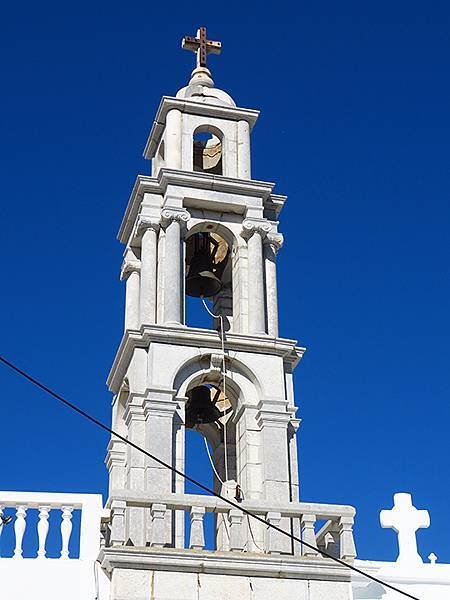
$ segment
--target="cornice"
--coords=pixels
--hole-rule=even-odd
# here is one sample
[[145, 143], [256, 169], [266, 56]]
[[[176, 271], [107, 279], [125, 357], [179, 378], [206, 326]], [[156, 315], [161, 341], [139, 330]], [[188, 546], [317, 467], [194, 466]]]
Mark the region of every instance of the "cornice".
[[156, 152], [165, 124], [167, 113], [171, 110], [175, 109], [188, 114], [229, 120], [234, 121], [244, 121], [248, 122], [251, 130], [260, 114], [258, 110], [227, 106], [208, 104], [185, 99], [180, 99], [169, 96], [163, 96], [159, 105], [143, 154], [144, 158], [148, 159], [152, 159]]
[[[180, 326], [153, 325], [141, 327], [141, 330], [128, 330], [124, 333], [107, 380], [108, 388], [116, 394], [124, 377], [135, 348], [141, 347], [148, 348], [151, 343], [159, 343], [210, 348], [213, 353], [221, 350], [221, 341], [216, 331], [212, 330]], [[247, 334], [228, 333], [225, 346], [226, 351], [234, 351], [258, 354], [268, 354], [280, 357], [291, 364], [294, 369], [305, 353], [305, 348], [296, 346], [296, 341], [282, 338], [275, 338], [267, 336], [259, 336]]]
[[116, 546], [101, 549], [99, 557], [102, 566], [107, 572], [111, 572], [114, 568], [121, 568], [158, 570], [244, 576], [261, 576], [288, 579], [315, 580], [341, 582], [350, 582], [351, 573], [349, 569], [336, 563], [330, 559], [306, 557], [293, 557], [274, 555], [267, 555], [245, 552], [212, 552], [208, 550], [182, 550], [173, 548], [143, 548], [127, 546]]
[[[242, 196], [250, 198], [261, 198], [264, 207], [275, 208], [278, 215], [287, 197], [271, 193], [275, 185], [271, 182], [265, 182], [254, 180], [239, 179], [197, 172], [183, 171], [164, 168], [159, 171], [157, 178], [141, 175], [137, 175], [118, 234], [118, 239], [123, 243], [127, 243], [132, 232], [135, 221], [139, 213], [140, 205], [145, 193], [163, 196], [169, 185], [195, 189], [208, 190]], [[242, 203], [242, 212], [245, 212], [246, 204]]]

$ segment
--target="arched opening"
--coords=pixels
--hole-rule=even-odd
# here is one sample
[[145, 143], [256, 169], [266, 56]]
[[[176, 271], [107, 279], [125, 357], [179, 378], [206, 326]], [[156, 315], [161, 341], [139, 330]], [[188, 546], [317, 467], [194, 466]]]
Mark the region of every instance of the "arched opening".
[[210, 126], [201, 126], [195, 130], [193, 138], [193, 171], [221, 175], [223, 174], [223, 134], [217, 129]]
[[216, 224], [204, 223], [195, 227], [186, 239], [185, 265], [186, 281], [185, 290], [186, 294], [185, 303], [185, 324], [191, 327], [211, 328], [211, 319], [215, 328], [219, 326], [219, 319], [213, 319], [198, 298], [207, 298], [212, 301], [211, 312], [215, 315], [221, 315], [224, 319], [225, 330], [230, 329], [232, 313], [232, 291], [231, 236], [227, 236], [228, 242], [221, 230], [219, 232]]
[[[188, 399], [185, 408], [185, 447], [184, 458], [186, 472], [205, 485], [220, 493], [224, 493], [224, 482], [229, 481], [236, 481], [237, 474], [236, 463], [236, 429], [232, 418], [235, 411], [236, 402], [231, 398], [229, 390], [224, 395], [223, 382], [215, 382], [213, 383], [204, 382], [196, 385], [192, 384], [186, 395]], [[223, 516], [210, 513], [206, 513], [204, 519], [205, 542], [207, 549], [221, 549], [227, 544], [226, 533], [226, 527]], [[186, 481], [185, 486], [185, 493], [198, 494], [203, 492], [195, 486]], [[185, 544], [189, 538], [190, 528], [189, 515], [185, 517]]]

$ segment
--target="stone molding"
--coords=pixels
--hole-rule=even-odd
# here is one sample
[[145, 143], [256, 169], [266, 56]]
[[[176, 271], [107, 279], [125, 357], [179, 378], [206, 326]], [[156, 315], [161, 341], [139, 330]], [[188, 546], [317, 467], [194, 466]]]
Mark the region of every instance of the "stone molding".
[[177, 222], [184, 227], [191, 217], [189, 212], [184, 209], [179, 208], [175, 207], [169, 207], [165, 208], [161, 211], [161, 223], [164, 228], [166, 228], [173, 222]]
[[159, 400], [151, 398], [147, 398], [143, 404], [144, 414], [146, 419], [149, 415], [154, 416], [163, 416], [161, 417], [173, 416], [177, 409], [178, 408], [177, 403], [172, 400]]
[[[107, 382], [110, 390], [116, 394], [121, 385], [135, 348], [148, 348], [151, 343], [166, 343], [184, 346], [195, 346], [205, 348], [211, 349], [211, 352], [221, 351], [221, 341], [216, 331], [197, 329], [173, 325], [142, 325], [140, 332], [129, 330], [125, 331], [114, 360]], [[282, 338], [272, 338], [241, 333], [237, 334], [227, 333], [226, 351], [248, 352], [254, 354], [268, 354], [276, 356], [280, 356], [294, 368], [301, 359], [306, 349], [296, 346], [296, 341]]]
[[242, 224], [242, 228], [241, 237], [247, 240], [251, 238], [254, 233], [259, 233], [264, 240], [268, 234], [271, 230], [272, 226], [268, 220], [264, 219], [245, 219]]
[[122, 264], [120, 274], [120, 280], [122, 281], [126, 279], [132, 272], [140, 273], [141, 268], [141, 264], [139, 260], [132, 260], [125, 258]]
[[136, 237], [141, 237], [147, 229], [152, 229], [156, 232], [158, 232], [160, 227], [160, 221], [156, 219], [143, 215], [139, 215], [136, 225], [135, 233]]
[[113, 466], [125, 466], [126, 462], [126, 444], [124, 441], [117, 438], [111, 438], [108, 444], [107, 449], [107, 455], [105, 461], [105, 463], [109, 471], [110, 471]]
[[[208, 190], [228, 194], [240, 198], [240, 203], [233, 208], [240, 207], [244, 215], [248, 207], [254, 206], [255, 197], [262, 203], [263, 207], [270, 206], [278, 216], [286, 200], [286, 196], [271, 193], [275, 184], [270, 182], [264, 182], [257, 180], [248, 180], [212, 175], [200, 172], [190, 172], [173, 169], [161, 168], [156, 177], [138, 175], [133, 187], [117, 238], [123, 243], [128, 243], [140, 211], [144, 195], [147, 193], [163, 197], [166, 193], [169, 186], [201, 190]], [[183, 194], [187, 195], [187, 190], [183, 190]], [[213, 199], [210, 207], [214, 206]], [[194, 192], [189, 194], [190, 198]]]
[[131, 421], [144, 421], [145, 417], [143, 405], [141, 402], [140, 404], [134, 403], [132, 399], [126, 406], [124, 412], [123, 418], [125, 423], [127, 427], [130, 425]]
[[174, 548], [143, 548], [120, 546], [104, 548], [100, 551], [99, 560], [103, 569], [110, 573], [114, 569], [132, 569], [161, 570], [179, 572], [194, 572], [224, 575], [251, 576], [271, 577], [295, 579], [350, 582], [351, 573], [349, 569], [336, 563], [330, 559], [319, 557], [309, 557], [305, 558], [274, 555], [251, 555], [240, 552], [209, 552], [205, 557], [205, 552], [200, 550], [178, 550]]
[[270, 246], [275, 255], [279, 252], [278, 251], [282, 248], [284, 242], [284, 238], [282, 234], [280, 233], [269, 233], [266, 237], [264, 241], [264, 243]]

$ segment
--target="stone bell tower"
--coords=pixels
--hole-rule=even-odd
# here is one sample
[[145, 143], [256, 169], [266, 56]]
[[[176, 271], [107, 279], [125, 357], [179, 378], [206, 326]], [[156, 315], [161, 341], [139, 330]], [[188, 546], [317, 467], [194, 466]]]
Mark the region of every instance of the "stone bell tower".
[[[188, 84], [173, 97], [163, 96], [145, 148], [145, 157], [152, 161], [151, 175], [137, 177], [118, 235], [125, 248], [121, 277], [126, 281], [125, 331], [107, 383], [113, 393], [113, 429], [167, 463], [184, 472], [185, 427], [194, 427], [211, 445], [216, 491], [234, 498], [237, 484], [242, 491], [242, 506], [312, 543], [350, 561], [355, 557], [352, 534], [353, 508], [299, 502], [296, 433], [299, 423], [294, 402], [292, 374], [304, 351], [295, 342], [278, 336], [276, 256], [283, 239], [278, 230], [278, 219], [286, 198], [273, 192], [274, 184], [251, 179], [251, 133], [259, 111], [239, 108], [227, 93], [215, 87], [205, 60], [209, 52], [220, 53], [220, 43], [207, 40], [204, 27], [194, 37], [184, 38], [182, 46], [197, 53], [197, 65]], [[183, 479], [113, 436], [108, 448], [107, 463], [110, 475], [109, 506], [111, 510], [110, 540], [102, 552], [102, 566], [111, 574], [113, 600], [227, 598], [235, 594], [256, 600], [268, 598], [272, 590], [301, 599], [350, 598], [349, 573], [340, 565], [249, 518], [213, 496], [185, 494]], [[213, 316], [210, 330], [190, 326], [185, 317], [185, 294], [210, 296]], [[203, 517], [206, 511], [215, 513], [214, 528], [215, 548], [205, 549]], [[326, 523], [320, 531], [316, 524], [320, 519]]]

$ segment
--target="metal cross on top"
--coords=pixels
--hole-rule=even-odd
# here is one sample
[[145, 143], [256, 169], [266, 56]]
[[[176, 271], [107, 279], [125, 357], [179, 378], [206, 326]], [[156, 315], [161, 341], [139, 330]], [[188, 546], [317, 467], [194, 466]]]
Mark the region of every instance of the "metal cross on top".
[[206, 31], [206, 27], [200, 27], [197, 32], [197, 37], [185, 36], [182, 40], [182, 48], [196, 52], [197, 56], [197, 67], [206, 67], [207, 58], [207, 54], [211, 53], [216, 54], [220, 54], [221, 50], [221, 42], [209, 40], [207, 38]]

